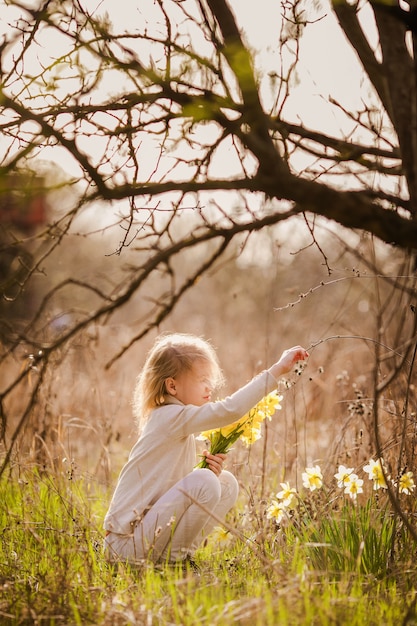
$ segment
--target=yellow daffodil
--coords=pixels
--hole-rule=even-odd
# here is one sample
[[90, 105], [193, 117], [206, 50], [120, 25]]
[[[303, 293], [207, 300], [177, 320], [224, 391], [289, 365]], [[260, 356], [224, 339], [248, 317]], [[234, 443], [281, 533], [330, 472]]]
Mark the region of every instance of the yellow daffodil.
[[215, 540], [219, 543], [223, 543], [229, 540], [231, 536], [228, 530], [222, 526], [216, 526], [214, 529], [213, 536]]
[[323, 477], [320, 466], [316, 465], [317, 466], [305, 468], [307, 469], [302, 474], [303, 486], [311, 491], [322, 488], [323, 482]]
[[335, 477], [337, 481], [337, 485], [339, 488], [343, 488], [350, 482], [350, 478], [353, 473], [353, 468], [347, 468], [347, 467], [343, 465], [339, 465], [338, 470], [338, 472], [333, 476]]
[[246, 446], [252, 445], [254, 442], [261, 438], [262, 434], [261, 431], [261, 427], [257, 428], [251, 427], [253, 428], [246, 428], [240, 437], [240, 438]]
[[291, 488], [288, 482], [283, 482], [285, 483], [280, 483], [282, 490], [276, 494], [277, 499], [282, 502], [285, 507], [291, 510], [296, 508], [297, 504], [297, 493], [295, 488]]
[[381, 489], [387, 489], [387, 485], [385, 476], [383, 468], [383, 460], [379, 459], [375, 461], [371, 459], [368, 464], [363, 467], [364, 471], [369, 475], [369, 479], [373, 481], [373, 488], [375, 491]]
[[[210, 441], [210, 454], [226, 453], [237, 439], [241, 438], [244, 443], [248, 446], [258, 440], [261, 436], [261, 424], [266, 418], [270, 419], [276, 410], [281, 409], [282, 396], [275, 391], [269, 394], [244, 416], [230, 425], [201, 433], [198, 438]], [[196, 466], [201, 468], [208, 467], [207, 461], [205, 458]]]
[[284, 506], [283, 502], [279, 502], [278, 500], [273, 500], [266, 510], [266, 517], [269, 519], [273, 519], [279, 525], [287, 515], [286, 507]]
[[263, 412], [266, 417], [270, 419], [273, 414], [278, 410], [281, 410], [281, 406], [282, 396], [275, 391], [264, 398], [258, 405], [258, 412]]
[[399, 482], [399, 493], [403, 493], [408, 495], [415, 490], [415, 485], [413, 477], [413, 472], [409, 471], [408, 471], [401, 476]]
[[348, 480], [344, 483], [345, 488], [344, 493], [350, 496], [351, 499], [356, 500], [358, 494], [363, 493], [363, 479], [360, 479], [355, 473], [351, 473]]

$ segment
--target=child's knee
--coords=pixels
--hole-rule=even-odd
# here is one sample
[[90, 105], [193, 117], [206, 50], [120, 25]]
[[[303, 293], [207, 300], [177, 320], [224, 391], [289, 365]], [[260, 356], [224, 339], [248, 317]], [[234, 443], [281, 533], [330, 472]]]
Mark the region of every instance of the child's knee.
[[222, 487], [218, 477], [210, 470], [206, 468], [201, 468], [194, 470], [192, 474], [199, 484], [200, 501], [210, 506], [213, 506], [217, 504], [221, 498], [222, 492]]
[[223, 470], [219, 477], [221, 485], [222, 491], [222, 499], [225, 498], [231, 503], [231, 507], [235, 503], [238, 497], [239, 491], [239, 484], [235, 476], [231, 473], [225, 470]]

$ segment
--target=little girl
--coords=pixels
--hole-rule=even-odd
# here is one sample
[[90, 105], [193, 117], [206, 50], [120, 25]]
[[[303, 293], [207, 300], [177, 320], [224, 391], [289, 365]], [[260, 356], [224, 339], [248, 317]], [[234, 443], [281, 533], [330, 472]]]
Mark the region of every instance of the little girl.
[[194, 435], [229, 424], [241, 418], [265, 396], [276, 388], [278, 378], [292, 370], [297, 361], [307, 359], [308, 352], [299, 346], [284, 351], [279, 360], [233, 394], [221, 401], [210, 401], [212, 391], [223, 382], [222, 373], [215, 353], [211, 345], [203, 339], [188, 334], [169, 334], [158, 338], [149, 353], [142, 371], [138, 378], [134, 399], [134, 413], [144, 424], [141, 434], [120, 474], [104, 523], [106, 534], [105, 544], [108, 557], [113, 562], [121, 560], [136, 564], [148, 559], [155, 563], [182, 561], [191, 557], [204, 538], [234, 505], [238, 494], [238, 482], [231, 473], [222, 469], [226, 454], [212, 455], [205, 450], [208, 468], [193, 469], [197, 461]]

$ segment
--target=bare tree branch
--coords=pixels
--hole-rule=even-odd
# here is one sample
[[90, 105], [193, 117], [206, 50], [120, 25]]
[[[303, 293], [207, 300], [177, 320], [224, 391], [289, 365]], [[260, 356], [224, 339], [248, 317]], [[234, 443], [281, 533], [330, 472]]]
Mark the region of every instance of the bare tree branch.
[[[24, 3], [10, 0], [4, 10], [14, 10], [2, 36], [0, 66], [2, 81], [0, 97], [2, 148], [0, 155], [0, 264], [1, 274], [0, 335], [3, 345], [1, 367], [19, 363], [21, 351], [43, 350], [48, 359], [96, 322], [104, 323], [140, 295], [141, 321], [139, 329], [114, 358], [167, 319], [194, 284], [220, 262], [226, 250], [243, 248], [252, 232], [274, 232], [278, 224], [300, 215], [324, 263], [331, 266], [314, 229], [318, 221], [370, 236], [397, 248], [417, 252], [417, 169], [416, 62], [409, 43], [415, 44], [415, 28], [396, 2], [371, 1], [368, 7], [375, 15], [379, 48], [374, 50], [359, 18], [359, 5], [337, 0], [331, 3], [342, 30], [352, 45], [375, 92], [362, 94], [361, 105], [350, 107], [330, 93], [325, 106], [337, 113], [341, 131], [329, 131], [325, 114], [314, 123], [295, 122], [292, 99], [305, 30], [315, 28], [324, 16], [313, 14], [316, 9], [296, 0], [286, 3], [277, 30], [275, 68], [266, 75], [259, 56], [241, 25], [238, 2], [232, 7], [227, 0], [145, 1], [134, 7], [136, 18], [118, 31], [101, 7], [68, 0]], [[5, 425], [8, 400], [22, 380], [19, 370], [0, 390]], [[36, 392], [23, 412], [22, 425], [27, 420], [36, 397]], [[45, 181], [41, 190], [33, 185], [35, 175]], [[94, 240], [91, 250], [79, 244]]]

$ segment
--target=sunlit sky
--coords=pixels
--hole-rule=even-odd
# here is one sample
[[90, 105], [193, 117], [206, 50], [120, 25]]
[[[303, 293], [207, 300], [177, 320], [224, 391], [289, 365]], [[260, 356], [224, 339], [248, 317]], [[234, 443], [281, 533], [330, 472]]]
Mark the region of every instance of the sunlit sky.
[[[299, 59], [283, 117], [288, 122], [300, 123], [306, 127], [338, 137], [348, 136], [353, 124], [334, 106], [329, 103], [329, 94], [347, 110], [363, 109], [363, 101], [369, 101], [370, 87], [355, 53], [347, 41], [330, 8], [328, 0], [306, 0], [310, 22], [304, 30], [300, 43]], [[251, 2], [244, 0], [229, 0], [237, 20], [251, 49], [255, 54], [257, 74], [261, 77], [262, 94], [266, 109], [271, 105], [273, 95], [269, 73], [280, 73], [280, 60], [279, 40], [282, 21], [282, 3], [278, 0], [258, 0]], [[161, 18], [155, 0], [84, 0], [84, 4], [93, 15], [98, 16], [107, 13], [114, 33], [133, 32], [141, 27], [144, 19], [154, 23]], [[38, 72], [40, 63], [48, 64], [47, 60], [49, 56], [57, 57], [65, 53], [65, 39], [48, 31], [48, 38], [37, 36], [37, 47], [32, 59], [25, 59], [25, 71], [29, 74]], [[52, 146], [42, 150], [41, 157], [44, 163], [53, 163], [70, 176], [78, 177], [80, 173], [79, 165], [65, 149]], [[231, 144], [216, 163], [222, 170], [217, 172], [215, 162], [210, 175], [232, 176], [242, 167]], [[88, 154], [99, 153], [104, 138], [90, 137], [79, 137], [78, 146]], [[9, 25], [18, 14], [16, 9], [11, 9], [2, 5], [0, 9], [0, 31], [9, 32]], [[152, 144], [148, 151], [149, 158], [145, 158], [147, 137], [144, 137], [141, 145], [142, 165], [141, 174], [147, 179], [146, 166], [151, 173], [154, 166], [152, 159]], [[110, 73], [102, 79], [103, 101], [109, 93], [119, 93], [120, 88]], [[376, 47], [376, 38], [371, 11], [365, 9], [360, 12], [368, 34], [375, 39], [370, 44]], [[109, 211], [99, 211], [94, 217], [95, 226], [113, 223], [115, 218]], [[224, 206], [232, 206], [237, 199], [227, 192], [217, 192], [215, 201]], [[296, 168], [300, 171], [310, 163], [311, 157], [302, 153], [297, 153]], [[255, 195], [248, 200], [252, 209], [256, 209], [263, 201], [263, 197]], [[262, 251], [268, 257], [269, 245], [258, 247], [257, 256]], [[193, 0], [184, 0], [189, 10], [194, 6]], [[38, 0], [26, 0], [33, 6], [38, 6]], [[117, 210], [125, 206], [123, 202], [118, 205]], [[83, 216], [89, 221], [88, 212]], [[287, 229], [287, 225], [283, 223], [282, 228]]]
[[[368, 100], [369, 85], [364, 80], [360, 64], [335, 19], [326, 0], [307, 1], [311, 22], [304, 31], [300, 44], [300, 58], [290, 91], [290, 97], [284, 111], [284, 119], [290, 122], [301, 123], [306, 127], [340, 136], [348, 135], [347, 119], [328, 100], [329, 93], [348, 110], [354, 110], [361, 107], [361, 97], [365, 94]], [[281, 3], [277, 0], [257, 0], [253, 2], [230, 0], [231, 4], [239, 25], [256, 57], [257, 74], [262, 77], [262, 94], [266, 109], [272, 101], [271, 83], [268, 77], [269, 73], [280, 73], [279, 39], [281, 26]], [[151, 23], [161, 18], [154, 0], [143, 0], [136, 2], [129, 0], [87, 0], [85, 4], [90, 12], [97, 16], [107, 13], [115, 33], [134, 31], [143, 25], [144, 18]], [[40, 62], [46, 64], [49, 55], [56, 57], [65, 53], [65, 39], [48, 31], [48, 38], [37, 37], [37, 47], [32, 59], [25, 60], [25, 72], [37, 74]], [[43, 161], [56, 164], [68, 175], [78, 177], [80, 173], [79, 166], [64, 148], [48, 147], [41, 152]], [[211, 175], [229, 176], [235, 174], [241, 166], [233, 146], [225, 146], [224, 158], [219, 159], [213, 164]], [[88, 154], [99, 152], [104, 138], [90, 137], [79, 137], [78, 146]], [[152, 157], [152, 144], [147, 150], [144, 136], [141, 147], [142, 165], [141, 174], [146, 178], [146, 165], [151, 173], [154, 167]], [[0, 10], [0, 28], [8, 32], [8, 23], [17, 15], [16, 10], [11, 11], [2, 6]], [[119, 93], [119, 87], [110, 74], [101, 81], [101, 89], [106, 93]], [[309, 157], [300, 153], [297, 164], [300, 171], [307, 165]], [[215, 196], [229, 205], [234, 201], [220, 192]], [[368, 31], [372, 32], [369, 13], [363, 12]], [[263, 200], [254, 196], [250, 200], [253, 209]], [[195, 4], [191, 0], [185, 0], [190, 11]], [[101, 212], [102, 217], [107, 223], [108, 212]], [[147, 151], [149, 158], [143, 158]]]
[[[363, 73], [355, 53], [346, 40], [326, 0], [315, 3], [310, 0], [306, 4], [312, 13], [312, 21], [305, 30], [301, 39], [300, 62], [297, 71], [298, 85], [293, 85], [291, 97], [294, 102], [294, 121], [301, 121], [305, 124], [314, 126], [318, 118], [322, 121], [323, 114], [328, 116], [329, 127], [333, 123], [331, 118], [336, 112], [331, 113], [326, 101], [329, 94], [349, 108], [359, 107], [362, 89], [368, 89], [368, 85], [362, 86]], [[280, 0], [257, 0], [253, 2], [238, 0], [231, 0], [231, 5], [238, 22], [252, 48], [257, 52], [258, 66], [264, 75], [279, 70], [279, 39], [282, 9]], [[97, 3], [97, 12], [101, 13], [105, 11], [109, 14], [115, 30], [122, 32], [138, 22], [139, 16], [137, 3], [127, 1], [114, 3], [114, 0], [104, 0]], [[372, 32], [372, 18], [370, 12], [365, 9], [361, 13], [366, 24], [367, 33]]]
[[[326, 0], [308, 3], [311, 22], [303, 33], [300, 46], [300, 60], [293, 78], [290, 97], [284, 111], [284, 119], [291, 122], [301, 123], [305, 126], [339, 136], [348, 132], [346, 117], [328, 102], [329, 93], [348, 110], [360, 109], [363, 93], [369, 91], [355, 53], [347, 42], [332, 13]], [[231, 0], [232, 8], [250, 46], [255, 51], [258, 75], [263, 76], [262, 95], [267, 109], [272, 99], [271, 83], [267, 75], [280, 72], [279, 41], [281, 22], [281, 3], [277, 0], [258, 0], [254, 2], [243, 2], [239, 0]], [[119, 33], [135, 29], [146, 18], [151, 22], [153, 15], [160, 17], [153, 0], [143, 0], [139, 3], [128, 0], [89, 0], [86, 4], [90, 12], [96, 15], [108, 14], [114, 31]], [[36, 39], [43, 49], [39, 47], [33, 57], [34, 67], [30, 68], [30, 59], [25, 59], [25, 72], [37, 72], [43, 54], [57, 57], [66, 51], [58, 49], [65, 45], [62, 37], [55, 39], [49, 30], [47, 40]], [[55, 149], [53, 155], [49, 154], [51, 150], [43, 151], [43, 158], [50, 158], [71, 175], [79, 174], [78, 166], [65, 151]], [[8, 22], [16, 14], [3, 7], [0, 11], [0, 28], [7, 32]], [[101, 86], [104, 91], [117, 90], [117, 85], [113, 85], [109, 75], [109, 81], [103, 80]], [[369, 13], [362, 12], [370, 23]], [[192, 8], [193, 3], [188, 0], [185, 4]], [[367, 23], [367, 30], [372, 31]], [[90, 139], [88, 151], [92, 144]]]

